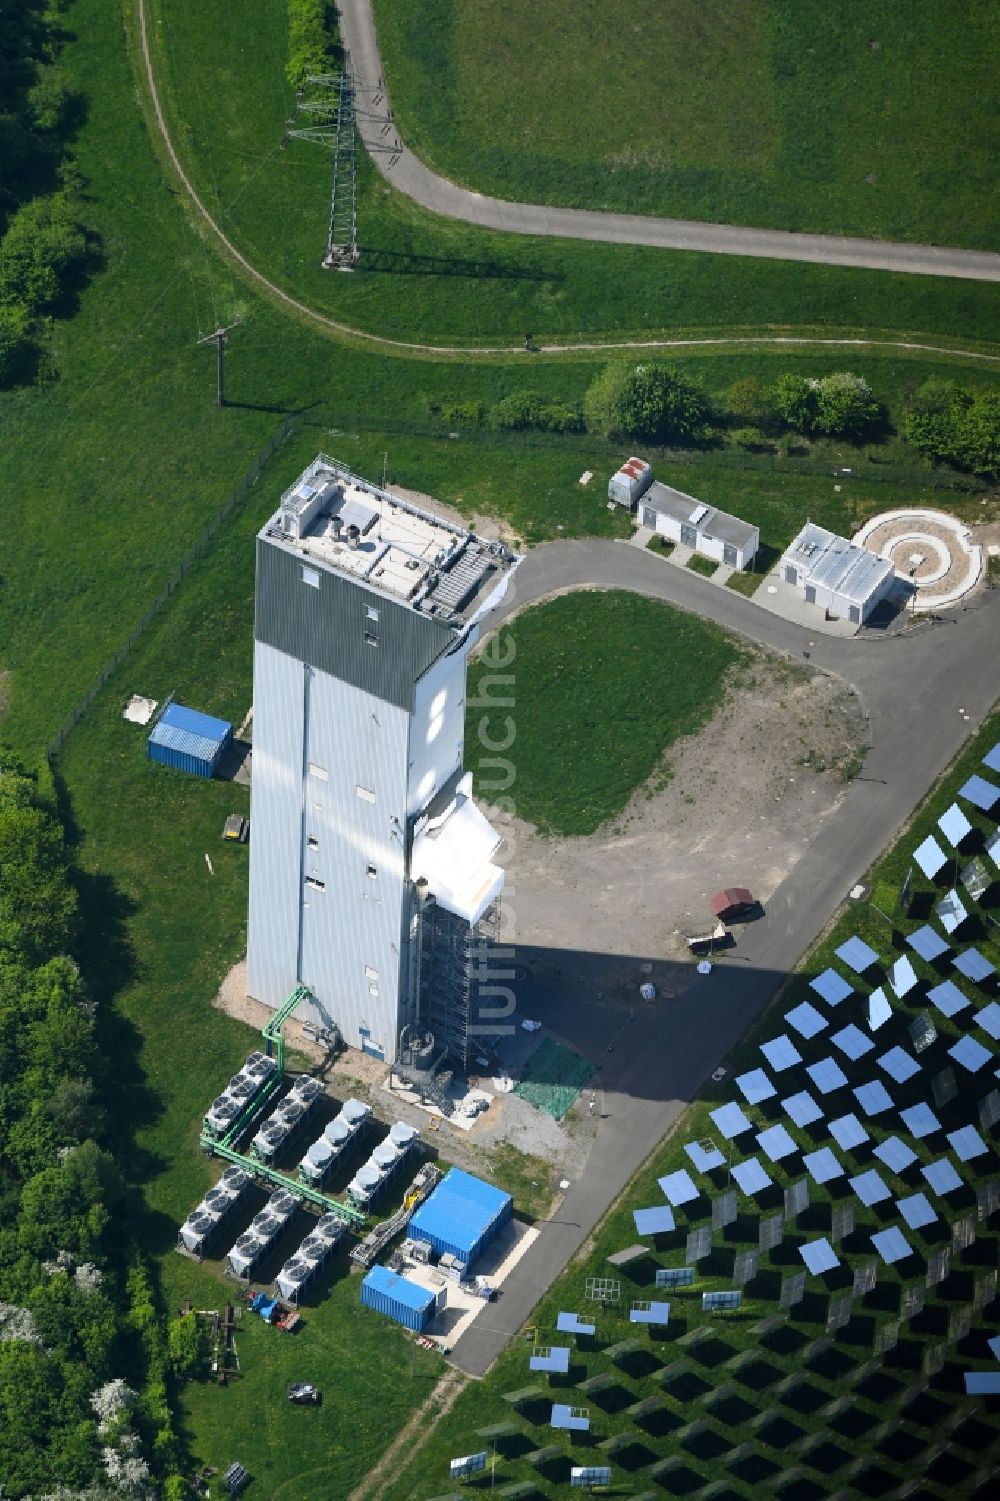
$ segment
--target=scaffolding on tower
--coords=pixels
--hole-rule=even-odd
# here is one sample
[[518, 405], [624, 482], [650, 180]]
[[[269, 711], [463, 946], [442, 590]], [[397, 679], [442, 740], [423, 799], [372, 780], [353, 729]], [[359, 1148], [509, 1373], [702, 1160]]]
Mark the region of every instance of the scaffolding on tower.
[[[383, 84], [369, 85], [357, 79], [352, 72], [349, 53], [345, 50], [340, 74], [310, 75], [306, 81], [311, 96], [300, 94], [296, 101], [297, 115], [289, 123], [290, 128], [301, 115], [310, 122], [287, 130], [288, 137], [307, 140], [327, 146], [331, 153], [331, 182], [326, 251], [322, 262], [323, 268], [353, 272], [360, 258], [357, 236], [357, 121], [359, 116], [376, 126], [363, 141], [370, 152], [384, 152], [397, 160], [402, 148], [395, 136], [392, 114], [387, 109]], [[359, 105], [359, 95], [365, 102]]]

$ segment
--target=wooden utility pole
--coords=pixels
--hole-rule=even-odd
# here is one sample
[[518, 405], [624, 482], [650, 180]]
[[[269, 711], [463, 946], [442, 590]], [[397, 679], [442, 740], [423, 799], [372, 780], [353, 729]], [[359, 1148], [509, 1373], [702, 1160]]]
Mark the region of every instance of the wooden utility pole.
[[200, 336], [196, 343], [200, 345], [205, 345], [215, 342], [217, 355], [217, 405], [222, 408], [225, 404], [224, 363], [224, 349], [228, 334], [239, 325], [241, 319], [236, 319], [233, 323], [227, 326], [218, 326], [214, 332], [208, 335]]

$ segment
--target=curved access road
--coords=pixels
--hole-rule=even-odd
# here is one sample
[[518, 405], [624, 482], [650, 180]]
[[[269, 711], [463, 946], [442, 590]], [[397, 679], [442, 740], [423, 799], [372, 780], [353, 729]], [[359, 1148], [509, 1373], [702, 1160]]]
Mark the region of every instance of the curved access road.
[[[485, 1308], [451, 1351], [452, 1362], [471, 1376], [482, 1376], [530, 1316], [532, 1309], [589, 1237], [602, 1217], [695, 1096], [703, 1082], [743, 1035], [843, 903], [850, 888], [876, 860], [992, 707], [1000, 690], [1000, 671], [995, 648], [1000, 621], [1000, 590], [978, 595], [965, 612], [954, 611], [944, 625], [927, 625], [880, 642], [816, 635], [693, 573], [624, 543], [582, 541], [546, 544], [531, 551], [517, 571], [497, 619], [558, 592], [589, 587], [626, 589], [668, 601], [773, 649], [837, 674], [853, 686], [869, 719], [871, 747], [863, 770], [834, 816], [821, 824], [804, 855], [768, 901], [766, 915], [742, 933], [737, 952], [667, 1005], [639, 1012], [634, 1026], [616, 1027], [613, 1052], [580, 1010], [571, 1021], [555, 997], [551, 1019], [531, 1001], [533, 1012], [571, 1036], [591, 1057], [601, 1056], [602, 1119], [586, 1167], [503, 1285], [503, 1297]], [[739, 766], [725, 769], [738, 796]]]
[[[571, 209], [501, 200], [464, 189], [434, 173], [408, 150], [398, 135], [382, 135], [384, 121], [360, 115], [358, 129], [381, 174], [396, 188], [425, 208], [446, 217], [494, 230], [532, 235], [821, 264], [982, 281], [1000, 281], [1000, 254], [926, 245], [771, 230], [629, 214]], [[358, 81], [374, 85], [385, 80], [370, 0], [337, 0], [341, 34]], [[385, 154], [386, 143], [395, 141], [395, 153]]]

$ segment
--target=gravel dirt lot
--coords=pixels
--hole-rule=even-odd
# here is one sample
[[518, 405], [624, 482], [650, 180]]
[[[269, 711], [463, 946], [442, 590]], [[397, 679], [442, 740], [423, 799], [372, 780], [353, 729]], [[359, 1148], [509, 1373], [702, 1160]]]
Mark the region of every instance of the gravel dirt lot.
[[607, 987], [636, 975], [640, 962], [691, 961], [683, 934], [712, 927], [708, 899], [720, 886], [746, 885], [763, 904], [797, 862], [821, 822], [834, 815], [850, 776], [860, 770], [866, 731], [863, 705], [837, 677], [792, 665], [758, 650], [751, 665], [731, 677], [723, 703], [704, 730], [674, 745], [666, 762], [633, 797], [624, 815], [587, 838], [544, 837], [516, 818], [502, 825], [508, 838], [506, 907], [518, 950], [556, 951], [570, 973], [577, 954], [592, 978], [596, 958], [607, 956]]

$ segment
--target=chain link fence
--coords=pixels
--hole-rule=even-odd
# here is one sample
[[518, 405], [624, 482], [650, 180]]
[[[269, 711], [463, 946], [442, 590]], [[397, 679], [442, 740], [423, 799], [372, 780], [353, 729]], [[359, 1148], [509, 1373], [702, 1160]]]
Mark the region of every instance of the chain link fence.
[[105, 662], [91, 686], [72, 710], [47, 747], [47, 756], [50, 762], [56, 757], [70, 734], [110, 678], [124, 663], [138, 642], [198, 560], [203, 556], [220, 529], [258, 479], [260, 472], [276, 451], [301, 423], [301, 414], [294, 413], [289, 415], [255, 457], [249, 468], [182, 559], [142, 616], [112, 656]]
[[919, 462], [908, 464], [875, 452], [856, 456], [851, 467], [841, 467], [830, 454], [758, 452], [719, 445], [680, 448], [658, 447], [632, 439], [610, 440], [593, 433], [552, 432], [536, 429], [506, 429], [468, 423], [451, 425], [429, 417], [388, 416], [341, 409], [335, 413], [309, 412], [308, 424], [324, 430], [328, 446], [335, 443], [337, 436], [352, 437], [368, 433], [426, 438], [521, 451], [558, 450], [586, 455], [604, 451], [615, 468], [627, 451], [641, 451], [655, 466], [677, 464], [718, 469], [823, 477], [877, 483], [933, 486], [973, 494], [984, 489], [984, 480], [946, 468]]

